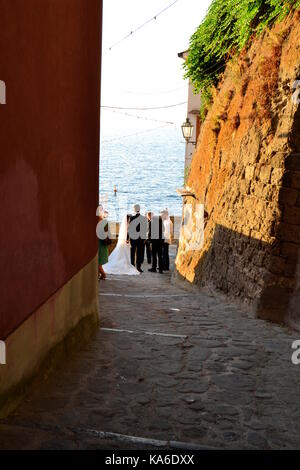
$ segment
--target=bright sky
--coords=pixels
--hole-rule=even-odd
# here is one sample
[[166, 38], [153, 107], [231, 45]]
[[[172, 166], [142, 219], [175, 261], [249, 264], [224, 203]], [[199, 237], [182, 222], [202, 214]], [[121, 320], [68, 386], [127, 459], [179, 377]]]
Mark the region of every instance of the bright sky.
[[[188, 48], [190, 37], [204, 17], [211, 0], [180, 0], [158, 18], [115, 47], [110, 51], [111, 46], [172, 3], [175, 0], [104, 0], [103, 38], [102, 81], [102, 105], [125, 107], [148, 107], [170, 105], [187, 101], [188, 84], [183, 78], [182, 60], [176, 55]], [[113, 133], [121, 133], [126, 129], [141, 129], [156, 128], [164, 124], [124, 116], [102, 109], [101, 123], [102, 134]], [[140, 111], [120, 110], [118, 112], [134, 114], [158, 120], [175, 122], [178, 127], [185, 119], [187, 105], [163, 110]]]

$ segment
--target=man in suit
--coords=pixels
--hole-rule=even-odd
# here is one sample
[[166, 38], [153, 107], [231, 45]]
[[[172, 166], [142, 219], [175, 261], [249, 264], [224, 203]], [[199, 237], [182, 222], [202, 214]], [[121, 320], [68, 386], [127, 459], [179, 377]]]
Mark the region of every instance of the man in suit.
[[168, 210], [166, 209], [161, 212], [161, 214], [163, 222], [163, 231], [164, 235], [163, 248], [163, 270], [168, 271], [169, 271], [170, 262], [169, 253], [169, 247], [173, 240], [173, 224], [169, 216]]
[[147, 219], [140, 214], [140, 207], [137, 203], [134, 208], [134, 215], [130, 216], [129, 221], [128, 236], [130, 241], [131, 249], [131, 262], [133, 266], [136, 266], [137, 270], [141, 273], [143, 272], [141, 268], [143, 263], [144, 251], [144, 245], [147, 238]]
[[163, 223], [161, 217], [153, 216], [149, 222], [148, 239], [150, 240], [152, 249], [152, 268], [148, 270], [151, 272], [157, 272], [157, 265], [158, 263], [159, 273], [163, 274], [163, 261], [162, 257], [164, 237], [163, 234]]

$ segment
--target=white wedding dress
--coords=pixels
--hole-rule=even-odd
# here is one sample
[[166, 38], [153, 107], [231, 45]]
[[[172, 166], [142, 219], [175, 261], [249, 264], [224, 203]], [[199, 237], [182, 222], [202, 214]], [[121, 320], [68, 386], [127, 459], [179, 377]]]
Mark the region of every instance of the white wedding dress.
[[112, 252], [108, 259], [108, 263], [104, 265], [104, 269], [106, 274], [117, 275], [140, 275], [139, 271], [131, 264], [130, 255], [130, 246], [127, 242], [127, 233], [128, 231], [127, 216], [125, 216], [122, 222], [120, 227], [118, 241], [116, 247]]

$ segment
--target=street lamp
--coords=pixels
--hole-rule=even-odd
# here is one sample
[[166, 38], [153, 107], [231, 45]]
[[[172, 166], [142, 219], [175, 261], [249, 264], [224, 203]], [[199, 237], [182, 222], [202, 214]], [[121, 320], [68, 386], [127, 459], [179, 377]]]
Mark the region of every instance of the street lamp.
[[188, 117], [187, 117], [185, 122], [183, 123], [181, 127], [183, 136], [187, 143], [188, 144], [192, 144], [196, 146], [196, 142], [192, 141], [191, 140], [193, 134], [194, 126], [190, 121]]

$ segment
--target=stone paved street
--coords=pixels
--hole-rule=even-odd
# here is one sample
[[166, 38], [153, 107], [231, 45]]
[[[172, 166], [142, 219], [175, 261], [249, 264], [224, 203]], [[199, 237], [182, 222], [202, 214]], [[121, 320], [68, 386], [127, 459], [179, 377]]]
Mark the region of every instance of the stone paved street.
[[[46, 381], [39, 385], [13, 415], [0, 423], [0, 448], [5, 449], [27, 448], [42, 449], [108, 449], [161, 447], [170, 448], [182, 445], [188, 449], [193, 444], [202, 448], [230, 448], [255, 449], [300, 448], [300, 367], [291, 364], [291, 345], [300, 335], [283, 327], [252, 318], [246, 311], [229, 303], [221, 297], [198, 291], [188, 291], [171, 284], [171, 274], [162, 275], [145, 272], [142, 276], [132, 278], [124, 277], [110, 279], [100, 284], [101, 326], [94, 339], [84, 350], [74, 353], [62, 367]], [[143, 444], [140, 438], [152, 440]]]

